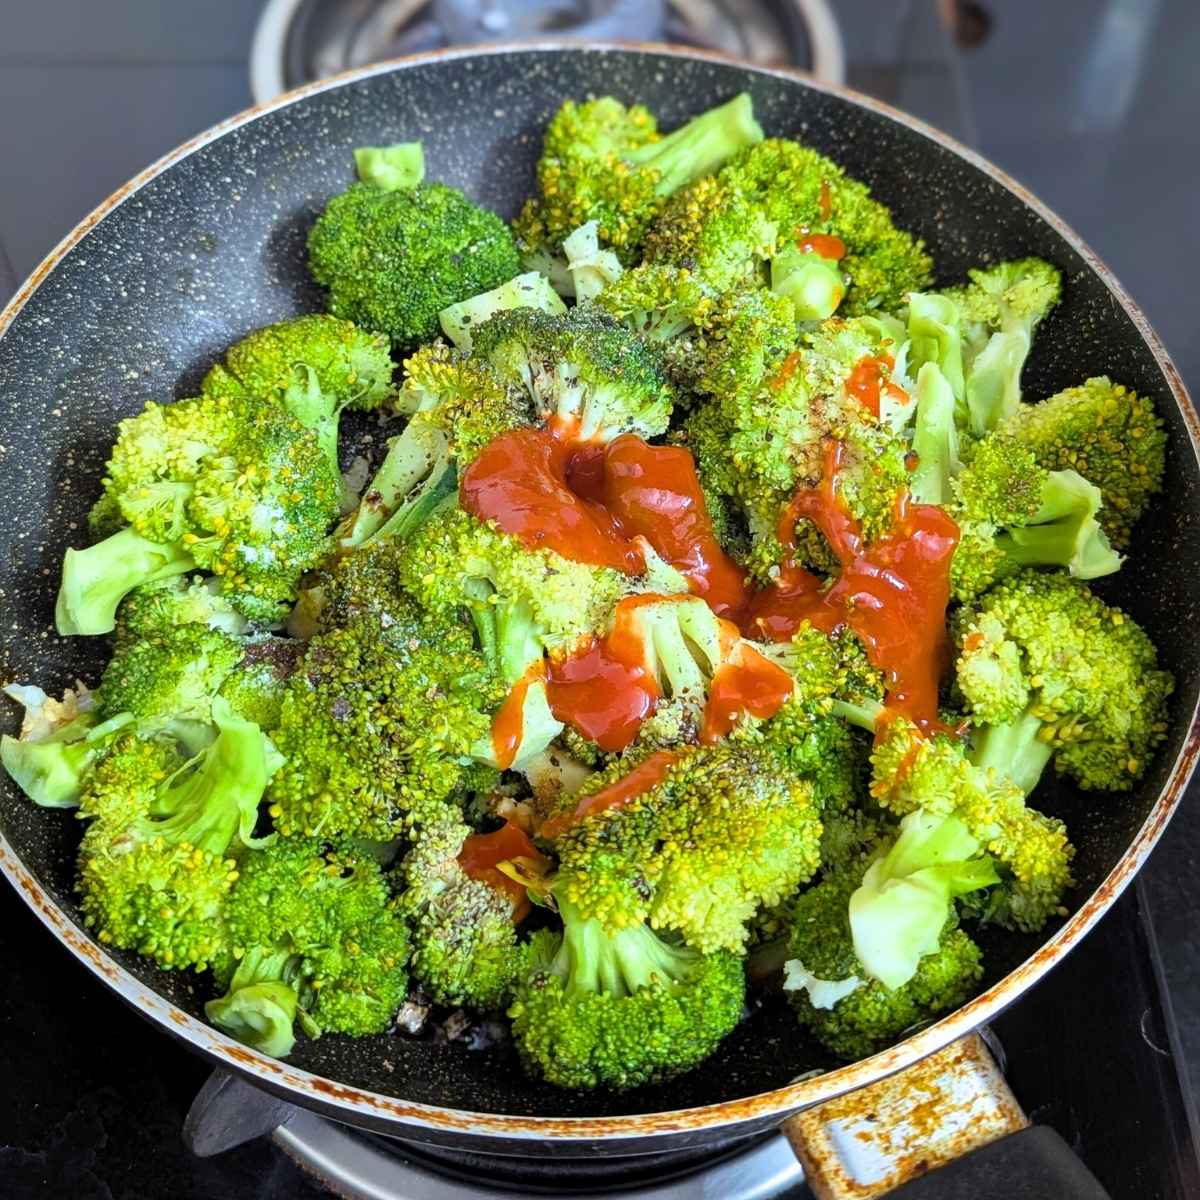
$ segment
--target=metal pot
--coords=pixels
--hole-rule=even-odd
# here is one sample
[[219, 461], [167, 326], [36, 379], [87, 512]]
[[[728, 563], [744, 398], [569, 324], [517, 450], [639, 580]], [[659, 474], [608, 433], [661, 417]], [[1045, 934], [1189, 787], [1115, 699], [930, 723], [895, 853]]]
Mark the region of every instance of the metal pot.
[[152, 398], [186, 397], [221, 349], [254, 327], [321, 304], [303, 266], [305, 232], [326, 198], [349, 182], [353, 146], [421, 138], [433, 176], [458, 185], [507, 216], [529, 191], [543, 124], [564, 97], [609, 93], [648, 104], [668, 126], [746, 88], [768, 133], [800, 136], [869, 182], [903, 226], [919, 231], [933, 249], [939, 275], [951, 280], [982, 260], [1038, 253], [1064, 269], [1065, 302], [1042, 326], [1024, 380], [1032, 398], [1105, 372], [1155, 399], [1172, 438], [1164, 500], [1144, 523], [1125, 569], [1101, 589], [1147, 627], [1177, 678], [1169, 736], [1141, 787], [1129, 798], [1086, 797], [1049, 783], [1038, 805], [1064, 817], [1079, 849], [1070, 917], [1040, 938], [990, 931], [984, 941], [988, 988], [957, 1011], [871, 1059], [837, 1067], [800, 1033], [784, 1004], [767, 1005], [733, 1034], [709, 1063], [673, 1083], [621, 1094], [567, 1094], [528, 1082], [505, 1051], [481, 1052], [394, 1037], [305, 1041], [287, 1063], [266, 1058], [217, 1032], [201, 1018], [202, 990], [133, 956], [100, 948], [82, 928], [72, 893], [73, 817], [34, 809], [6, 780], [0, 795], [0, 869], [79, 960], [162, 1028], [260, 1087], [342, 1122], [416, 1140], [501, 1153], [613, 1155], [692, 1147], [777, 1126], [792, 1114], [900, 1071], [961, 1039], [1031, 987], [1090, 929], [1143, 863], [1184, 790], [1196, 757], [1200, 657], [1191, 636], [1200, 597], [1200, 510], [1196, 420], [1177, 372], [1140, 311], [1077, 236], [1017, 184], [967, 149], [878, 102], [788, 74], [670, 48], [538, 45], [428, 55], [349, 73], [247, 111], [179, 148], [114, 194], [53, 250], [0, 315], [0, 392], [9, 405], [0, 506], [0, 586], [7, 613], [3, 676], [48, 684], [97, 679], [106, 649], [92, 639], [57, 640], [51, 620], [62, 548], [77, 542], [118, 419]]

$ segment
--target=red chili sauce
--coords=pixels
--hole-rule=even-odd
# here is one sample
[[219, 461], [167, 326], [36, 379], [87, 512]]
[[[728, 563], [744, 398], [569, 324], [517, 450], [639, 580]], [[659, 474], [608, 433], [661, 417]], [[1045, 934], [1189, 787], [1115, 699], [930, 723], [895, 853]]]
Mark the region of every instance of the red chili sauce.
[[827, 590], [818, 579], [791, 560], [785, 563], [777, 585], [756, 596], [746, 626], [748, 634], [780, 641], [789, 639], [806, 619], [826, 633], [847, 624], [864, 643], [869, 660], [886, 675], [889, 706], [926, 730], [936, 724], [938, 683], [948, 661], [949, 649], [945, 623], [950, 563], [960, 535], [956, 524], [940, 507], [912, 504], [904, 494], [899, 500], [892, 530], [869, 547], [864, 545], [858, 522], [847, 512], [836, 491], [845, 447], [831, 439], [827, 444], [825, 471], [821, 485], [799, 491], [781, 520], [778, 534], [783, 545], [794, 548], [795, 521], [807, 517], [822, 531], [842, 567], [839, 576]]
[[800, 229], [796, 244], [802, 253], [812, 253], [824, 259], [835, 261], [839, 261], [846, 255], [846, 248], [842, 239], [834, 235], [816, 233], [812, 233], [805, 229]]
[[582, 799], [573, 811], [557, 814], [543, 823], [539, 831], [540, 836], [547, 839], [557, 838], [579, 821], [590, 815], [612, 808], [622, 806], [661, 783], [670, 768], [681, 756], [677, 751], [658, 750], [630, 772], [607, 787]]
[[652, 446], [633, 434], [621, 436], [605, 447], [570, 442], [560, 431], [520, 429], [502, 435], [487, 446], [463, 476], [459, 491], [462, 508], [483, 520], [492, 520], [531, 548], [548, 548], [571, 560], [638, 574], [644, 570], [645, 560], [637, 539], [643, 536], [659, 556], [685, 574], [693, 591], [707, 599], [718, 615], [738, 613], [747, 601], [744, 575], [717, 543], [690, 454], [680, 447]]
[[537, 662], [531, 666], [527, 672], [513, 687], [492, 720], [491, 738], [494, 755], [501, 770], [507, 770], [514, 761], [523, 736], [523, 710], [529, 687], [546, 676], [543, 662]]
[[513, 903], [513, 922], [518, 924], [531, 910], [525, 886], [498, 869], [499, 863], [519, 858], [529, 858], [542, 863], [548, 863], [523, 830], [511, 821], [507, 821], [500, 829], [488, 834], [472, 834], [465, 839], [457, 860], [464, 872], [472, 878], [486, 883], [494, 889], [510, 897]]

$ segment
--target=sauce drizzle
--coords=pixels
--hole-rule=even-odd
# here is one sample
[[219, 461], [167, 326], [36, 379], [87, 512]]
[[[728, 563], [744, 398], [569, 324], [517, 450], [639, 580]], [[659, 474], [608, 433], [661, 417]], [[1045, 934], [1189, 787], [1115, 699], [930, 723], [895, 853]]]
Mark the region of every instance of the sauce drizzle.
[[519, 858], [529, 858], [548, 865], [549, 861], [536, 848], [526, 833], [512, 821], [507, 820], [501, 828], [491, 833], [469, 835], [464, 841], [457, 859], [459, 865], [469, 877], [486, 883], [495, 890], [508, 896], [513, 902], [513, 924], [519, 924], [532, 909], [525, 886], [498, 869], [499, 863]]
[[670, 768], [682, 756], [678, 751], [660, 750], [655, 752], [630, 772], [603, 789], [584, 798], [572, 811], [556, 814], [543, 823], [539, 831], [541, 837], [552, 840], [560, 836], [579, 821], [593, 814], [624, 805], [662, 782]]
[[845, 244], [839, 236], [817, 233], [812, 233], [802, 229], [796, 243], [799, 250], [803, 253], [812, 253], [824, 259], [835, 261], [840, 261], [846, 254]]
[[512, 766], [523, 737], [524, 730], [523, 721], [525, 699], [530, 688], [535, 683], [545, 678], [544, 664], [540, 661], [530, 666], [526, 673], [512, 688], [492, 720], [491, 737], [493, 752], [500, 770], [507, 770]]
[[784, 565], [777, 585], [755, 597], [746, 623], [749, 634], [778, 641], [788, 640], [805, 620], [827, 633], [847, 624], [860, 639], [872, 664], [885, 673], [889, 707], [927, 731], [937, 725], [937, 687], [950, 655], [944, 615], [949, 599], [949, 568], [960, 535], [956, 523], [939, 507], [913, 504], [903, 493], [898, 501], [893, 528], [869, 547], [864, 546], [859, 524], [846, 510], [837, 493], [837, 480], [844, 458], [844, 445], [831, 439], [826, 444], [825, 472], [820, 486], [800, 489], [780, 521], [779, 536], [784, 545], [794, 549], [794, 526], [801, 517], [811, 520], [823, 532], [842, 568], [829, 588], [790, 558]]

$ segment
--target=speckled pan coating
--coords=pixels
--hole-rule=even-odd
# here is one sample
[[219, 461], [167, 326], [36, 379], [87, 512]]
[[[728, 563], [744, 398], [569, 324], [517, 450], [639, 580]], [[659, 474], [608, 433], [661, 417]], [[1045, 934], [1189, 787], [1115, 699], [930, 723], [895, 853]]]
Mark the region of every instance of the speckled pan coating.
[[1148, 627], [1178, 678], [1169, 742], [1134, 797], [1084, 802], [1065, 789], [1044, 803], [1067, 819], [1079, 849], [1075, 917], [1041, 953], [1038, 939], [993, 935], [986, 946], [991, 992], [951, 1019], [878, 1059], [786, 1089], [801, 1072], [830, 1065], [778, 1004], [759, 1011], [701, 1069], [669, 1085], [620, 1095], [576, 1096], [528, 1084], [507, 1052], [483, 1053], [394, 1038], [302, 1042], [289, 1069], [266, 1063], [185, 1017], [200, 1015], [204, 988], [187, 977], [157, 972], [132, 955], [99, 955], [75, 927], [71, 861], [78, 830], [71, 814], [36, 812], [5, 781], [0, 797], [0, 864], [80, 958], [163, 1025], [215, 1057], [342, 1119], [440, 1141], [554, 1138], [556, 1147], [612, 1150], [693, 1141], [732, 1121], [745, 1130], [926, 1054], [1011, 1000], [1092, 924], [1153, 843], [1180, 790], [1196, 748], [1189, 735], [1200, 678], [1194, 630], [1198, 602], [1197, 467], [1184, 392], [1152, 333], [1073, 235], [990, 168], [874, 104], [791, 77], [667, 50], [545, 49], [441, 56], [372, 69], [288, 98], [179, 152], [51, 256], [0, 321], [0, 389], [6, 409], [0, 456], [0, 596], [5, 632], [0, 676], [56, 686], [96, 678], [106, 651], [99, 640], [57, 638], [52, 629], [53, 599], [63, 547], [79, 543], [116, 421], [148, 400], [187, 396], [218, 352], [249, 329], [321, 303], [303, 268], [304, 234], [323, 202], [350, 180], [352, 146], [420, 138], [433, 176], [452, 182], [509, 217], [529, 190], [542, 124], [563, 98], [601, 92], [646, 102], [669, 126], [746, 88], [767, 131], [806, 139], [870, 182], [899, 221], [926, 237], [944, 281], [983, 260], [1039, 253], [1066, 273], [1065, 302], [1042, 327], [1025, 379], [1032, 398], [1103, 372], [1155, 398], [1172, 432], [1166, 504], [1142, 527], [1126, 570], [1103, 588]]

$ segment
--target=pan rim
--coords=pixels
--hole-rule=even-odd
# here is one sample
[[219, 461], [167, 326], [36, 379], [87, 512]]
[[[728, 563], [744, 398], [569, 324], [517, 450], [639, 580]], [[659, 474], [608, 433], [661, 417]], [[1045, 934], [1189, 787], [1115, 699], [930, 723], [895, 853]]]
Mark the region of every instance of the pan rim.
[[[962, 1007], [877, 1055], [753, 1096], [685, 1109], [606, 1117], [541, 1117], [479, 1112], [428, 1105], [344, 1085], [255, 1052], [191, 1016], [142, 983], [82, 932], [28, 871], [0, 831], [0, 869], [35, 914], [91, 972], [159, 1026], [217, 1064], [249, 1076], [269, 1091], [297, 1099], [351, 1125], [368, 1116], [376, 1125], [528, 1141], [552, 1139], [558, 1144], [628, 1138], [651, 1139], [756, 1121], [770, 1121], [860, 1087], [909, 1066], [984, 1023], [1014, 1001], [1083, 938], [1136, 875], [1178, 805], [1200, 755], [1200, 695], [1193, 697], [1186, 736], [1158, 798], [1118, 862], [1059, 930], [1019, 966]], [[255, 119], [313, 96], [378, 76], [434, 62], [484, 58], [515, 52], [603, 54], [635, 53], [723, 64], [832, 95], [900, 124], [955, 154], [1013, 195], [1078, 253], [1132, 321], [1155, 361], [1184, 420], [1193, 456], [1200, 467], [1200, 424], [1178, 370], [1139, 307], [1081, 237], [1018, 182], [971, 149], [924, 122], [845, 86], [819, 82], [803, 71], [753, 66], [725, 54], [662, 43], [578, 43], [544, 39], [493, 46], [453, 48], [393, 59], [338, 74], [252, 106], [193, 137], [152, 164], [106, 198], [47, 254], [0, 312], [0, 339], [43, 282], [111, 211], [179, 161]]]

